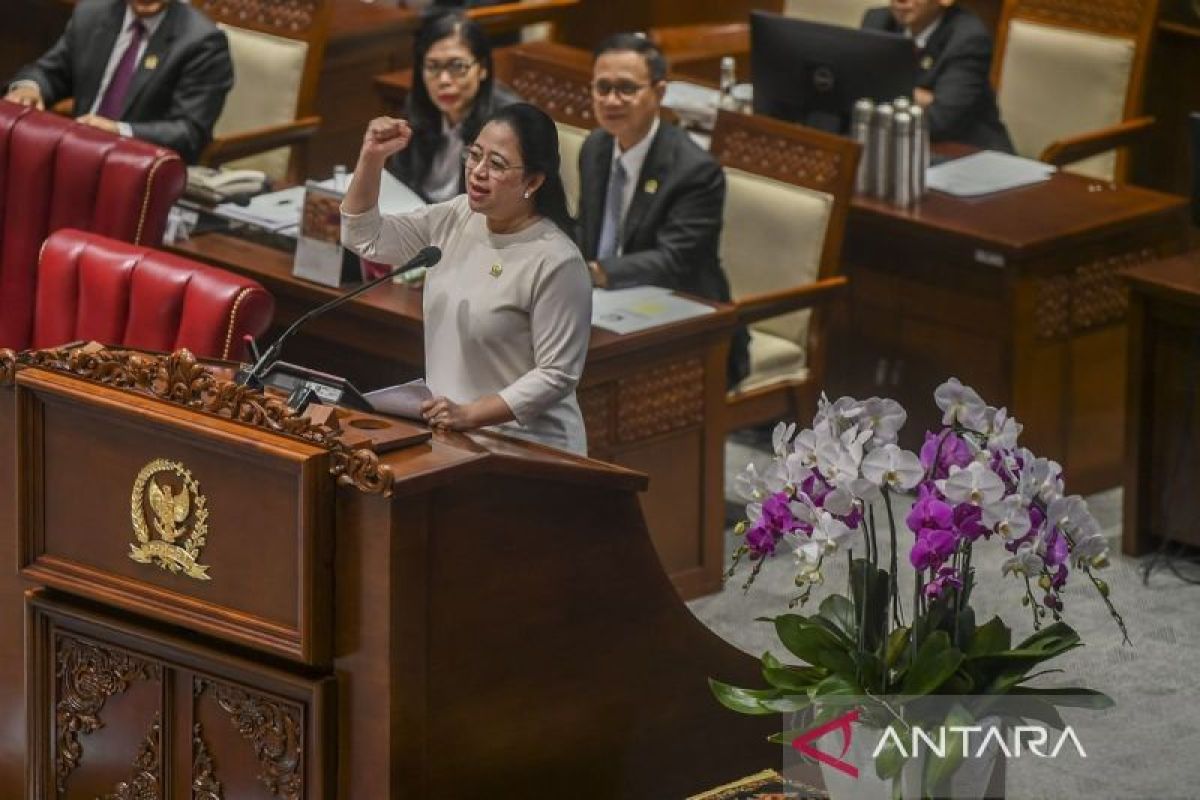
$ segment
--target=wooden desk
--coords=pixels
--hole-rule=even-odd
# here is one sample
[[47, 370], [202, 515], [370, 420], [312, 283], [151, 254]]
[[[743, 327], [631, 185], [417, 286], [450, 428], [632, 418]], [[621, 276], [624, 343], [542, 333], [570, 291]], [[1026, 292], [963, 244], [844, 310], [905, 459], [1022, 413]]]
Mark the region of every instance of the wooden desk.
[[951, 375], [975, 387], [991, 405], [1007, 407], [1025, 426], [1022, 441], [1040, 455], [1061, 461], [1076, 490], [1086, 493], [1119, 484], [1122, 472], [1125, 401], [1126, 297], [1118, 277], [1122, 269], [1181, 250], [1186, 238], [1186, 203], [1182, 198], [1128, 186], [1115, 187], [1061, 172], [1045, 183], [970, 201], [932, 192], [909, 211], [863, 197], [854, 198], [843, 253], [851, 284], [849, 326], [836, 338], [843, 350], [832, 366], [831, 391], [861, 396], [884, 394], [900, 401], [909, 412], [908, 435], [915, 438], [937, 426], [939, 414], [931, 399], [934, 387]]
[[[652, 483], [641, 499], [651, 535], [665, 568], [682, 596], [689, 598], [719, 590], [723, 571], [724, 471], [722, 426], [727, 348], [735, 317], [729, 307], [717, 305], [716, 313], [624, 337], [594, 328], [578, 398], [586, 420], [590, 455], [648, 473]], [[385, 284], [314, 324], [290, 342], [282, 357], [348, 378], [364, 391], [423, 375], [421, 292], [400, 286]], [[209, 233], [174, 248], [183, 254], [254, 277], [276, 297], [276, 321], [281, 327], [335, 294], [332, 290], [292, 278], [292, 254], [225, 235]]]
[[1163, 537], [1200, 547], [1200, 498], [1195, 488], [1200, 479], [1200, 273], [1200, 252], [1194, 252], [1139, 266], [1124, 273], [1130, 287], [1130, 335], [1128, 353], [1128, 398], [1122, 551], [1136, 556], [1153, 548]]

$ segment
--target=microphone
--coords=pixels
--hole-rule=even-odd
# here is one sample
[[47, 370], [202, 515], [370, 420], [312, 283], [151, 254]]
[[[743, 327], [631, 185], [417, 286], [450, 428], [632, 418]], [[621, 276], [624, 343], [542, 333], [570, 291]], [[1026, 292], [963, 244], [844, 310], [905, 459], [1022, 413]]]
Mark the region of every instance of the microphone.
[[276, 361], [285, 341], [307, 322], [347, 302], [353, 298], [388, 280], [421, 268], [431, 268], [439, 262], [442, 256], [442, 250], [435, 246], [427, 246], [406, 263], [343, 294], [305, 313], [288, 327], [261, 355], [249, 370], [239, 373], [236, 379], [237, 384], [261, 388], [261, 377], [272, 364]]

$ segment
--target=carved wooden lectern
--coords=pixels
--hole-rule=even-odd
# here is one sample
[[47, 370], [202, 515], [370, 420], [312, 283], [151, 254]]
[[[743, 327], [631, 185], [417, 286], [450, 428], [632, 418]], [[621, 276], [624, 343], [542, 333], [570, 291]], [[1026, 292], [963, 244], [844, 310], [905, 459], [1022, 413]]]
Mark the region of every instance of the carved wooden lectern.
[[184, 352], [166, 356], [83, 348], [0, 355], [0, 794], [13, 798], [333, 799], [501, 797], [673, 798], [778, 764], [779, 752], [764, 741], [780, 720], [741, 717], [720, 707], [708, 692], [707, 677], [755, 683], [758, 664], [706, 630], [680, 601], [658, 561], [637, 504], [643, 475], [497, 435], [439, 435], [383, 417], [356, 420], [367, 430], [389, 428], [402, 446], [382, 454], [351, 446], [332, 428], [295, 415], [278, 401], [234, 385]]

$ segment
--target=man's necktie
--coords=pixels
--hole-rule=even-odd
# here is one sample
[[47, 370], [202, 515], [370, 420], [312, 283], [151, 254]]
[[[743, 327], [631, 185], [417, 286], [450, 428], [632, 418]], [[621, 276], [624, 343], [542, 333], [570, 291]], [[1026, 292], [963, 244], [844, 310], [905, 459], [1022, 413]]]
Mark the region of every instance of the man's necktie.
[[119, 120], [123, 110], [126, 96], [136, 70], [138, 55], [145, 32], [145, 27], [141, 21], [135, 19], [132, 24], [132, 39], [122, 55], [107, 87], [96, 113], [100, 116], [114, 120]]
[[624, 191], [626, 182], [626, 174], [620, 160], [613, 161], [613, 167], [607, 189], [604, 215], [597, 250], [597, 259], [603, 259], [616, 255], [618, 247]]

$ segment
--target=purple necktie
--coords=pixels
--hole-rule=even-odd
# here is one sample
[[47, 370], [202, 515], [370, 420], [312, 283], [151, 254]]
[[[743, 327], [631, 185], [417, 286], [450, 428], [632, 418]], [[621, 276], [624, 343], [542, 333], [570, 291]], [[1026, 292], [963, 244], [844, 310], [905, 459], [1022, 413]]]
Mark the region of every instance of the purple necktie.
[[138, 54], [146, 28], [141, 21], [135, 19], [132, 24], [132, 39], [121, 57], [103, 96], [102, 100], [96, 113], [102, 117], [113, 120], [119, 120], [123, 109], [126, 96], [136, 69]]

